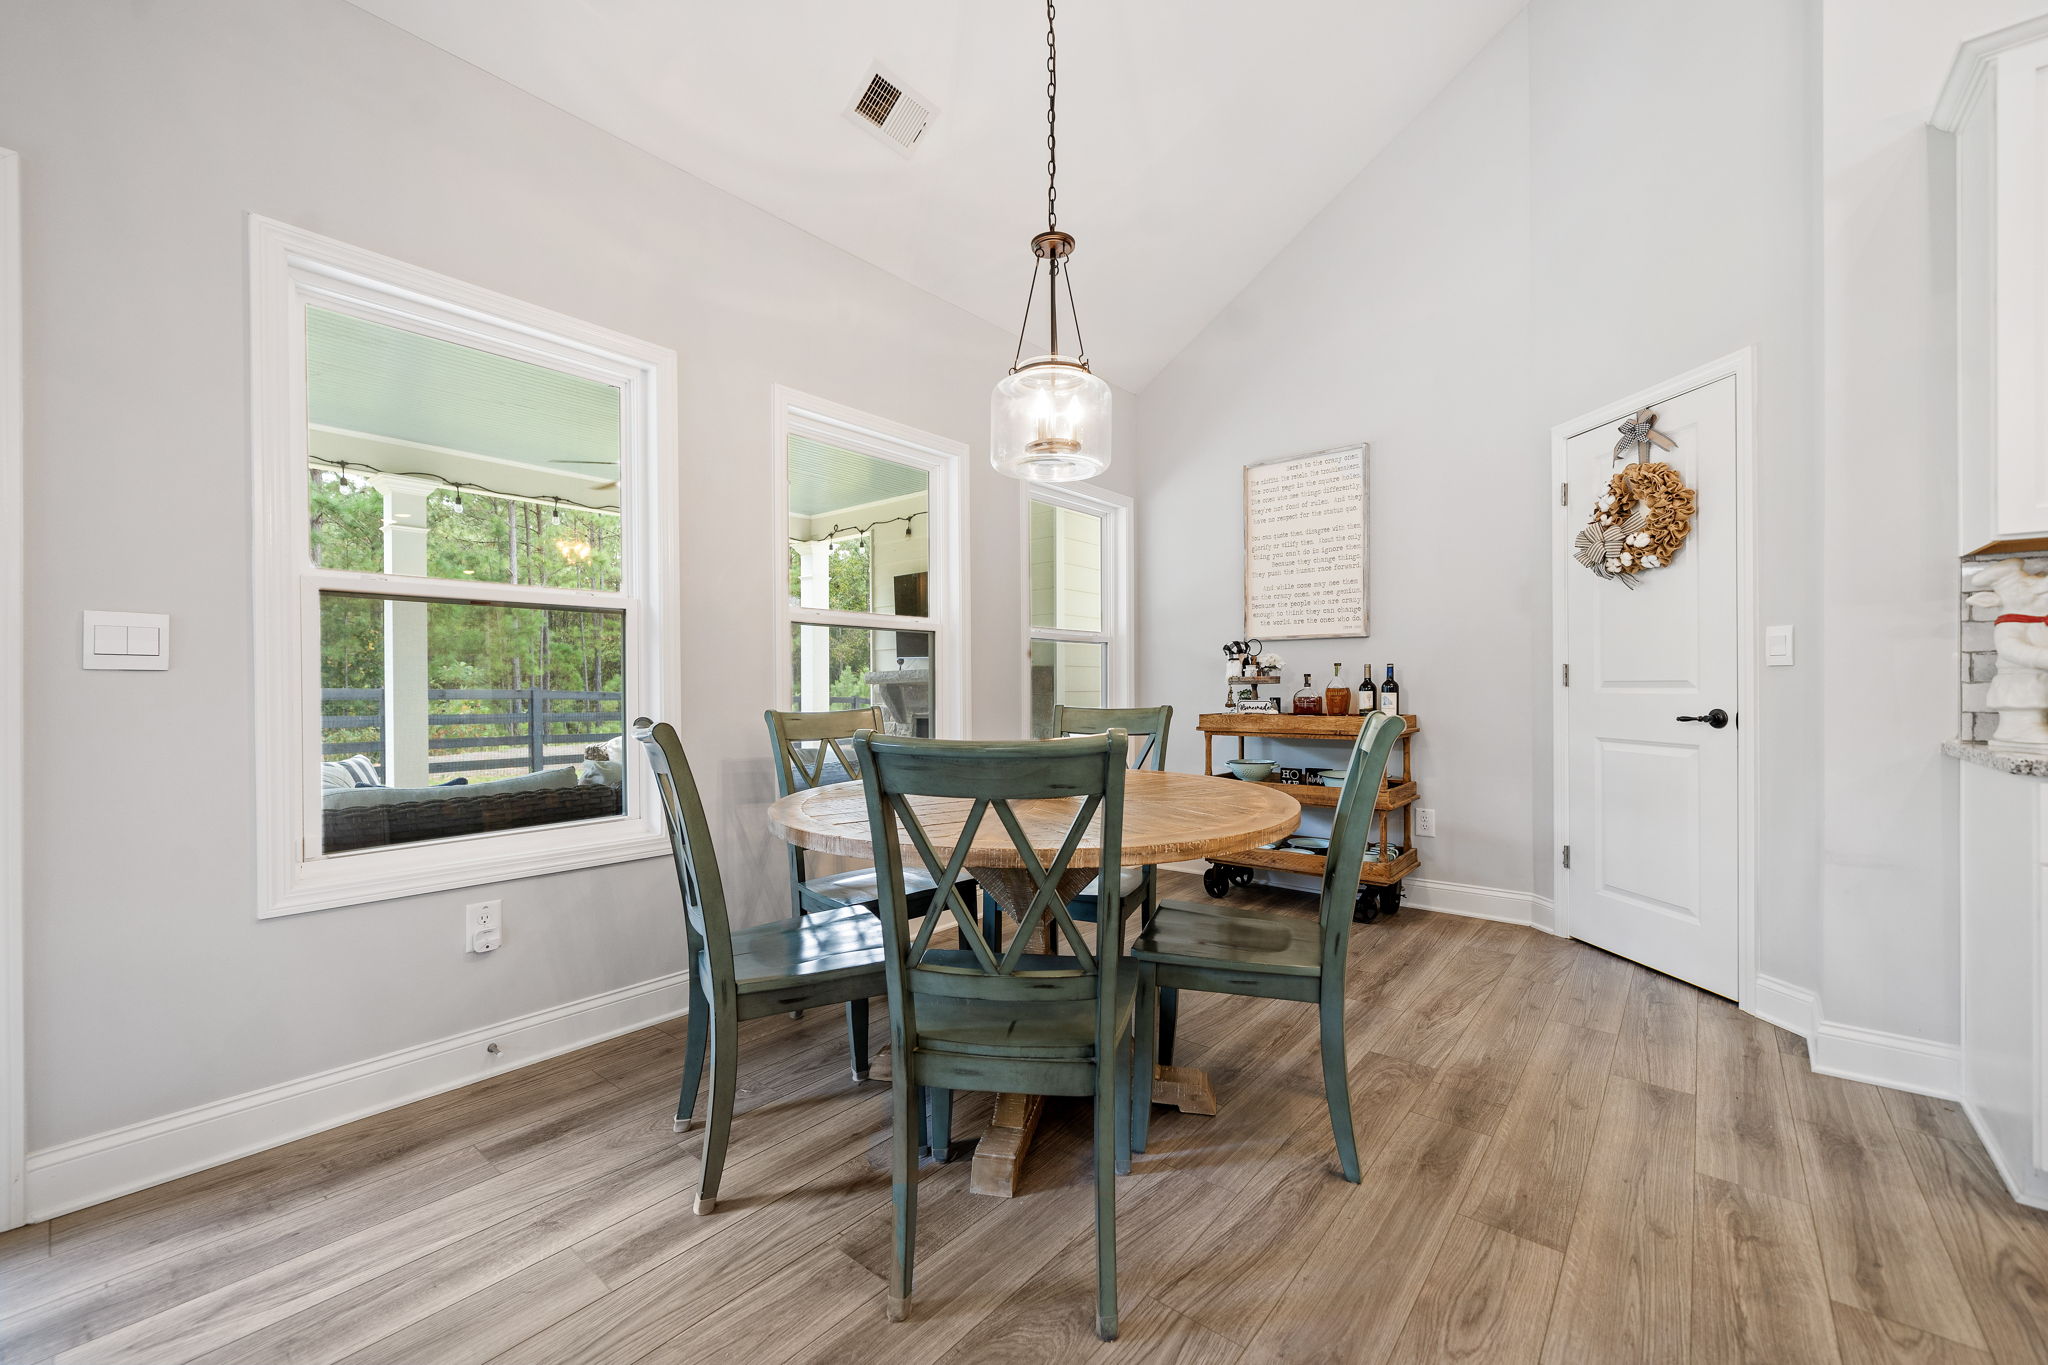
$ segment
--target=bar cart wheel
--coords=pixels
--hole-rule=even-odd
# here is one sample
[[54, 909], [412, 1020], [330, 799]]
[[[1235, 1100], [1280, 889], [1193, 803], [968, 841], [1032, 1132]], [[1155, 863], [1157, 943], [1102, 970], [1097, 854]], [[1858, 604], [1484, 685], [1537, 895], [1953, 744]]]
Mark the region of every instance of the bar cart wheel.
[[1381, 915], [1379, 895], [1380, 888], [1373, 886], [1365, 886], [1360, 888], [1355, 902], [1353, 918], [1356, 923], [1370, 924], [1376, 922]]
[[1253, 885], [1256, 873], [1251, 867], [1231, 867], [1229, 871], [1230, 884], [1235, 887], [1246, 888]]
[[1219, 898], [1226, 897], [1231, 889], [1232, 881], [1232, 874], [1230, 870], [1220, 866], [1212, 865], [1203, 871], [1203, 886], [1209, 896]]

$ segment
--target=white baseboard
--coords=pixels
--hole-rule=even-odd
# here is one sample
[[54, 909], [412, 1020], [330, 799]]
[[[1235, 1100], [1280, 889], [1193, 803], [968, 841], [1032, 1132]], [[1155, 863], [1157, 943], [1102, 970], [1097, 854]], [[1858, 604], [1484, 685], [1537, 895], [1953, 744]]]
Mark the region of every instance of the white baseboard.
[[1814, 1071], [1824, 1074], [1946, 1099], [1958, 1098], [1961, 1090], [1960, 1046], [1822, 1020], [1808, 1041]]
[[[1542, 929], [1555, 933], [1552, 901], [1532, 893], [1414, 877], [1405, 878], [1403, 906]], [[1259, 881], [1273, 886], [1313, 893], [1320, 888], [1316, 878], [1284, 871], [1260, 870]], [[1210, 865], [1204, 860], [1160, 864], [1163, 869], [1200, 874]]]
[[2008, 1191], [2017, 1202], [2033, 1208], [2048, 1210], [2048, 1171], [2030, 1169], [2024, 1176], [2009, 1164], [2001, 1147], [1994, 1139], [1979, 1108], [1967, 1098], [1962, 1098], [1959, 1103]]
[[1815, 1034], [1818, 1015], [1817, 997], [1811, 990], [1760, 973], [1754, 980], [1751, 990], [1741, 1002], [1741, 1008], [1753, 1015], [1810, 1041]]
[[1414, 877], [1404, 880], [1404, 905], [1438, 912], [1532, 927], [1555, 933], [1553, 907], [1549, 899], [1532, 893]]
[[687, 974], [679, 972], [432, 1042], [30, 1153], [27, 1160], [27, 1213], [31, 1221], [40, 1221], [141, 1189], [683, 1014], [687, 1003]]

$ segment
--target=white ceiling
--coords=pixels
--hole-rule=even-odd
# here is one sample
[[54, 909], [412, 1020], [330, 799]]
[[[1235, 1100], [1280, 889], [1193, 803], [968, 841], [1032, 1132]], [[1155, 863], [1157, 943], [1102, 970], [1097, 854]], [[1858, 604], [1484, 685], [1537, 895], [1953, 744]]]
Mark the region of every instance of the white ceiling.
[[[354, 0], [364, 9], [936, 295], [1013, 332], [1022, 314], [1030, 236], [1044, 226], [1043, 8], [1026, 0], [595, 0]], [[1518, 0], [1071, 0], [1060, 11], [1060, 226], [1080, 239], [1073, 279], [1092, 362], [1113, 383], [1142, 388], [1522, 6]], [[940, 111], [908, 159], [842, 117], [876, 62]]]

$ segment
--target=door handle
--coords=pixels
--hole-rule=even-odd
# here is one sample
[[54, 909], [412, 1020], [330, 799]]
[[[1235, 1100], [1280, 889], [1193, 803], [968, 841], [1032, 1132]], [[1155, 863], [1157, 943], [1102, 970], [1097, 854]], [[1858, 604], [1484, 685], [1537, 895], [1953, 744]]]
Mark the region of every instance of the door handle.
[[1729, 714], [1722, 708], [1715, 708], [1705, 714], [1694, 716], [1679, 716], [1675, 719], [1681, 722], [1702, 722], [1717, 730], [1726, 727], [1730, 720]]

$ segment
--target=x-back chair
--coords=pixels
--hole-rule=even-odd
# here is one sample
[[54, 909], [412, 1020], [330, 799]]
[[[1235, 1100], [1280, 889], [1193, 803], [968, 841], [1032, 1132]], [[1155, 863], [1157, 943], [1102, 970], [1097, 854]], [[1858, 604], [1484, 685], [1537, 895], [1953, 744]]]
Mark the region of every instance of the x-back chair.
[[886, 992], [882, 926], [866, 908], [843, 906], [736, 930], [729, 923], [720, 872], [698, 788], [674, 728], [642, 717], [632, 727], [646, 752], [669, 831], [685, 911], [684, 928], [690, 959], [690, 1005], [687, 1017], [685, 1064], [675, 1121], [677, 1132], [689, 1129], [708, 1051], [711, 1069], [707, 1124], [695, 1213], [713, 1212], [730, 1132], [736, 1085], [738, 1023], [813, 1006], [845, 1003], [854, 1081], [868, 1079], [869, 998]]
[[[881, 731], [883, 718], [879, 708], [870, 707], [824, 712], [763, 712], [774, 750], [778, 795], [786, 796], [815, 787], [860, 779], [858, 764], [851, 747], [852, 737], [862, 729]], [[798, 915], [856, 905], [875, 911], [879, 902], [875, 867], [863, 867], [812, 877], [809, 873], [805, 851], [792, 844], [788, 848], [793, 907]], [[914, 916], [922, 914], [932, 898], [929, 880], [920, 871], [905, 874]], [[976, 889], [971, 881], [965, 883], [962, 892], [972, 898]]]
[[[1127, 737], [1115, 729], [1082, 738], [1011, 742], [917, 740], [863, 732], [856, 739], [882, 893], [882, 923], [892, 1042], [894, 1260], [886, 1309], [891, 1320], [906, 1317], [912, 1291], [917, 1193], [914, 1134], [916, 1087], [1093, 1096], [1098, 1268], [1097, 1332], [1106, 1341], [1116, 1335], [1114, 1179], [1129, 1164], [1129, 1090], [1135, 981], [1121, 951], [1126, 913], [1116, 877], [1105, 878], [1099, 897], [1098, 946], [1092, 949], [1056, 888], [1090, 823], [1100, 814], [1101, 864], [1113, 868], [1120, 862]], [[1036, 889], [1006, 951], [989, 942], [957, 886], [978, 831], [998, 825]], [[936, 846], [918, 811], [919, 798], [953, 798], [969, 806], [949, 853]], [[906, 835], [938, 896], [913, 936], [906, 893]], [[1065, 798], [1052, 839], [1027, 833], [1015, 803]], [[1029, 953], [1037, 927], [1054, 926], [1062, 952]], [[935, 947], [934, 930], [950, 918], [960, 947]], [[1055, 840], [1059, 850], [1046, 862], [1034, 850]]]
[[1321, 1061], [1327, 1102], [1344, 1179], [1358, 1184], [1361, 1177], [1349, 1102], [1344, 1030], [1344, 983], [1350, 933], [1360, 873], [1389, 756], [1406, 723], [1398, 716], [1377, 712], [1367, 719], [1352, 750], [1346, 779], [1337, 806], [1323, 874], [1317, 920], [1313, 922], [1210, 902], [1162, 901], [1130, 951], [1141, 978], [1133, 1108], [1135, 1150], [1144, 1151], [1149, 1126], [1155, 1042], [1154, 1005], [1173, 989], [1311, 1002], [1319, 1008]]

